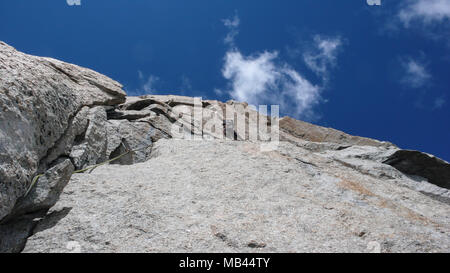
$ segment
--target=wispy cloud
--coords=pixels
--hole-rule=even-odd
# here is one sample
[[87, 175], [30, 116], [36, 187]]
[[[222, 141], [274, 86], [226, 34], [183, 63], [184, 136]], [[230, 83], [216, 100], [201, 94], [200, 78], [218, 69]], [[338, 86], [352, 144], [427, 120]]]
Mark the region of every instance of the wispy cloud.
[[314, 38], [314, 47], [303, 54], [303, 58], [305, 63], [308, 67], [310, 69], [319, 76], [325, 81], [327, 81], [329, 77], [329, 69], [335, 66], [337, 61], [337, 56], [342, 45], [342, 41], [340, 37], [323, 37], [317, 34]]
[[[223, 77], [228, 80], [228, 87], [226, 90], [216, 89], [215, 94], [220, 95], [228, 94], [235, 100], [246, 102], [254, 106], [268, 104], [278, 104], [286, 114], [311, 120], [317, 117], [312, 108], [321, 102], [321, 87], [313, 84], [305, 78], [288, 64], [280, 60], [278, 51], [266, 51], [245, 56], [241, 52], [235, 44], [235, 38], [239, 31], [240, 20], [236, 13], [232, 19], [221, 20], [229, 30], [224, 42], [230, 46], [224, 58], [224, 64], [222, 70]], [[330, 45], [323, 44], [324, 50], [328, 50]], [[324, 54], [332, 55], [329, 50]]]
[[425, 38], [439, 42], [444, 41], [449, 48], [450, 46], [450, 0], [400, 0], [392, 2], [393, 9], [383, 9], [377, 14], [382, 17], [383, 23], [380, 24], [381, 28], [379, 30], [380, 34], [397, 35], [406, 30], [408, 34], [420, 35]]
[[409, 26], [411, 22], [416, 21], [426, 24], [435, 23], [440, 23], [444, 21], [448, 21], [450, 18], [450, 0], [407, 0], [399, 11], [398, 13], [398, 17], [403, 23], [405, 27]]
[[181, 87], [180, 85], [181, 90], [183, 93], [187, 91], [191, 91], [192, 89], [192, 84], [190, 78], [185, 75], [182, 75], [181, 78]]
[[311, 119], [313, 116], [312, 108], [321, 100], [320, 94], [321, 88], [312, 84], [296, 71], [286, 64], [277, 63], [278, 52], [265, 52], [252, 56], [243, 56], [237, 49], [227, 52], [225, 59], [225, 63], [222, 72], [224, 77], [229, 80], [231, 89], [228, 92], [235, 100], [247, 102], [252, 105], [271, 104], [278, 104], [293, 115]]
[[403, 73], [404, 75], [401, 80], [401, 83], [410, 88], [420, 88], [426, 85], [431, 78], [431, 74], [427, 70], [426, 65], [422, 62], [415, 60], [411, 58], [407, 58], [406, 60], [401, 60], [401, 64], [403, 68]]
[[139, 80], [143, 80], [144, 79], [144, 75], [142, 71], [138, 70], [138, 76]]
[[139, 80], [141, 81], [140, 91], [138, 92], [146, 94], [152, 94], [156, 92], [156, 88], [155, 87], [157, 83], [160, 80], [159, 77], [152, 75], [150, 75], [146, 77], [143, 72], [139, 70], [138, 73]]
[[444, 96], [443, 96], [436, 98], [434, 101], [433, 109], [440, 109], [446, 104], [446, 100]]
[[238, 15], [236, 11], [235, 14], [233, 18], [224, 19], [222, 20], [223, 24], [227, 27], [229, 31], [226, 36], [224, 40], [224, 43], [230, 46], [234, 46], [235, 42], [235, 38], [239, 33], [240, 17], [239, 19]]

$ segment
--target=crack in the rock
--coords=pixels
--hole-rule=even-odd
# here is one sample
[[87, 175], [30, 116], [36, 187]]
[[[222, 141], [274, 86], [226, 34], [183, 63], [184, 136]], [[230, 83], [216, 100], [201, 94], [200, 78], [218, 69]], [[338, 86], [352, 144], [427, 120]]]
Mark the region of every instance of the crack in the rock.
[[[86, 106], [87, 105], [81, 105], [75, 112], [70, 115], [67, 123], [67, 127], [65, 128], [63, 133], [61, 135], [55, 142], [53, 146], [48, 149], [46, 153], [39, 161], [37, 172], [38, 173], [43, 173], [43, 170], [47, 170], [48, 164], [47, 159], [48, 161], [48, 157], [52, 154], [54, 150], [58, 148], [58, 147], [66, 138], [68, 133], [72, 126], [74, 118], [75, 118], [82, 109], [82, 108]], [[60, 155], [56, 156], [59, 157]]]
[[74, 76], [67, 72], [63, 69], [59, 67], [55, 64], [49, 61], [48, 60], [48, 64], [58, 72], [62, 73], [63, 74], [69, 78], [70, 80], [79, 85], [80, 84], [79, 82]]
[[124, 102], [125, 98], [126, 95], [113, 90], [106, 87], [93, 80], [86, 77], [83, 77], [88, 83], [98, 88], [102, 91], [110, 95], [118, 97], [116, 102], [115, 100], [112, 104], [116, 104]]

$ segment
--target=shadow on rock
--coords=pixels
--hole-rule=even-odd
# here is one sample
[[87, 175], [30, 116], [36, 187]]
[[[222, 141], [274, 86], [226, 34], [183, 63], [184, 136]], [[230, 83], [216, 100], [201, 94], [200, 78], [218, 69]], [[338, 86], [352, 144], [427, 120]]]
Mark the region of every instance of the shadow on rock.
[[53, 211], [46, 216], [45, 218], [40, 221], [34, 230], [33, 233], [34, 234], [38, 232], [41, 232], [47, 229], [53, 228], [58, 222], [69, 214], [72, 209], [71, 207], [65, 207], [61, 210], [57, 211]]
[[[43, 210], [38, 212], [23, 215], [0, 224], [0, 253], [19, 253], [24, 249], [27, 239], [35, 233], [51, 228], [54, 226], [69, 213], [72, 208], [64, 208], [60, 211], [55, 211], [47, 215], [47, 210]], [[38, 227], [40, 229], [34, 229]]]
[[387, 164], [406, 174], [415, 175], [426, 178], [431, 183], [444, 188], [450, 189], [450, 164], [440, 159], [428, 154], [417, 151], [403, 150], [399, 150], [392, 155], [386, 160], [383, 163]]
[[0, 253], [17, 253], [22, 251], [26, 243], [28, 237], [32, 235], [34, 229], [42, 217], [44, 217], [47, 211], [47, 210], [42, 211], [30, 214], [26, 214], [0, 224]]

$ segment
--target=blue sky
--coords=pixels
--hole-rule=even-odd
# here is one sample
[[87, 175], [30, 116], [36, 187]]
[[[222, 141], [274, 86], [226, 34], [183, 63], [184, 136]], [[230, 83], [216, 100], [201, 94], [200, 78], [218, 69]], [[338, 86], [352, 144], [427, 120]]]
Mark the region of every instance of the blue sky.
[[234, 99], [245, 100], [253, 104], [280, 104], [280, 113], [353, 134], [390, 141], [403, 148], [421, 150], [450, 161], [450, 0], [381, 0], [381, 6], [368, 6], [365, 0], [338, 1], [334, 0], [244, 0], [155, 0], [151, 1], [137, 0], [81, 0], [81, 5], [69, 6], [66, 0], [1, 0], [0, 5], [0, 39], [22, 51], [35, 55], [52, 57], [93, 69], [109, 76], [122, 83], [129, 95], [152, 94], [176, 94], [223, 100]]

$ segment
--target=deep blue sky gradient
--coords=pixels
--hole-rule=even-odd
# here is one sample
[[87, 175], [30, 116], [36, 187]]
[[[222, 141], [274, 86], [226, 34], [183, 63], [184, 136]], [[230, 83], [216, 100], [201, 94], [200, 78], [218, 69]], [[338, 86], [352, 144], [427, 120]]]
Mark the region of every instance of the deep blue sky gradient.
[[[330, 79], [322, 95], [326, 101], [313, 109], [320, 117], [313, 123], [342, 130], [348, 133], [392, 142], [403, 148], [421, 150], [450, 161], [450, 76], [450, 45], [445, 39], [431, 38], [424, 33], [427, 29], [415, 28], [389, 30], [389, 22], [395, 14], [397, 1], [384, 0], [381, 7], [368, 7], [364, 0], [339, 1], [333, 0], [286, 0], [282, 1], [246, 0], [152, 0], [82, 0], [82, 6], [68, 6], [65, 0], [1, 0], [0, 5], [0, 39], [20, 50], [33, 55], [48, 56], [96, 70], [122, 83], [129, 94], [142, 94], [143, 79], [138, 78], [138, 70], [146, 77], [153, 75], [159, 78], [154, 87], [161, 93], [178, 94], [224, 100], [230, 99], [229, 95], [218, 96], [213, 89], [226, 89], [227, 83], [221, 72], [228, 47], [222, 42], [228, 31], [221, 20], [237, 14], [240, 19], [239, 34], [236, 38], [236, 45], [244, 55], [252, 55], [265, 50], [278, 51], [281, 59], [295, 69], [314, 84], [320, 84], [320, 79], [307, 69], [301, 57], [301, 53], [316, 34], [342, 37], [344, 44], [337, 59], [337, 66], [331, 70]], [[403, 71], [399, 61], [406, 57], [423, 58], [432, 77], [429, 83], [421, 89], [408, 88], [399, 82]], [[439, 97], [446, 100], [441, 108], [433, 108], [433, 101]]]

